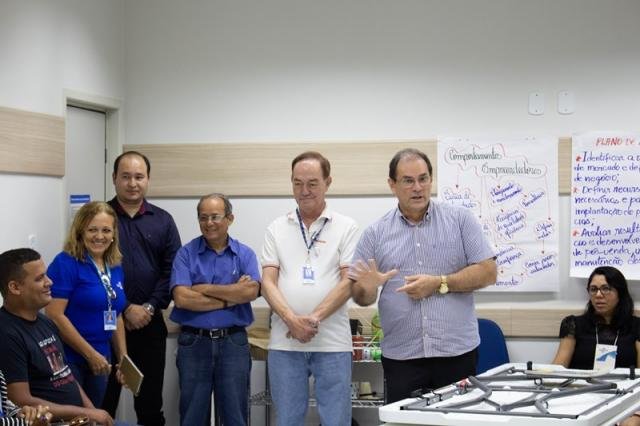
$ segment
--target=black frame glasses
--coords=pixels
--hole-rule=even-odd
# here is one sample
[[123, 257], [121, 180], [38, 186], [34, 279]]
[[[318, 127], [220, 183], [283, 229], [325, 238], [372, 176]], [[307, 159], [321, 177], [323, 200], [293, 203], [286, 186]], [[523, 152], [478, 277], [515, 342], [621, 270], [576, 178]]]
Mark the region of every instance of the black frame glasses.
[[608, 285], [604, 285], [599, 287], [597, 286], [590, 286], [587, 288], [587, 292], [592, 296], [596, 296], [599, 291], [603, 296], [607, 296], [612, 293], [615, 289], [615, 288]]

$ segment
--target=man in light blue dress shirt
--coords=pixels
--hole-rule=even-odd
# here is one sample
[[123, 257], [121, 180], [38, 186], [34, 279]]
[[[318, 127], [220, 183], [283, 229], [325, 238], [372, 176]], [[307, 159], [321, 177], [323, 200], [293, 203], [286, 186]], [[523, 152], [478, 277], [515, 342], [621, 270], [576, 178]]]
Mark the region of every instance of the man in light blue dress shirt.
[[430, 200], [432, 184], [432, 166], [426, 154], [416, 149], [406, 149], [397, 153], [390, 162], [388, 183], [399, 205], [366, 229], [357, 246], [349, 276], [353, 279], [352, 295], [357, 304], [364, 306], [373, 304], [378, 297], [378, 288], [381, 287], [378, 305], [384, 337], [382, 343], [382, 360], [386, 384], [385, 400], [389, 403], [409, 397], [414, 389], [435, 389], [475, 374], [479, 337], [474, 305], [473, 291], [495, 283], [497, 274], [494, 252], [472, 212], [468, 209]]
[[176, 255], [173, 265], [170, 286], [175, 304], [170, 319], [182, 325], [178, 340], [177, 364], [180, 384], [180, 417], [182, 426], [201, 426], [210, 425], [210, 405], [212, 391], [214, 395], [216, 416], [223, 425], [240, 426], [248, 424], [248, 402], [251, 361], [246, 327], [254, 320], [250, 302], [258, 296], [260, 276], [256, 255], [251, 248], [230, 237], [227, 230], [234, 220], [231, 203], [225, 195], [213, 193], [202, 197], [197, 207], [198, 219], [202, 235], [183, 246]]

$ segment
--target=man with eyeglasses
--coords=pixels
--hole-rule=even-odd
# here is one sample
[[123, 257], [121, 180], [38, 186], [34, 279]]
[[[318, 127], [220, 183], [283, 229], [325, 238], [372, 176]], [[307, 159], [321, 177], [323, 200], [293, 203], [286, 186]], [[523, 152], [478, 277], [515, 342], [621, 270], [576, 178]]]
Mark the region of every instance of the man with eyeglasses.
[[425, 153], [415, 149], [404, 149], [395, 154], [389, 165], [388, 183], [399, 205], [366, 229], [358, 244], [350, 274], [353, 281], [352, 295], [357, 304], [365, 306], [375, 303], [379, 295], [378, 307], [384, 338], [382, 342], [382, 361], [386, 385], [385, 399], [388, 404], [409, 397], [413, 391], [420, 389], [435, 389], [475, 374], [479, 336], [473, 296], [473, 291], [495, 283], [497, 274], [495, 255], [478, 222], [470, 210], [435, 201], [430, 198], [433, 172], [431, 163]]
[[351, 425], [351, 373], [352, 345], [346, 302], [350, 296], [350, 283], [347, 273], [356, 243], [357, 225], [353, 220], [330, 209], [324, 199], [331, 182], [329, 161], [319, 153], [310, 151], [298, 155], [292, 162], [291, 181], [297, 208], [272, 222], [267, 229], [261, 256], [263, 271], [263, 294], [273, 310], [268, 359], [270, 388], [275, 407], [277, 425], [303, 425], [308, 405], [309, 387], [308, 376], [313, 375], [318, 411], [322, 425]]
[[234, 220], [231, 202], [224, 194], [214, 193], [201, 197], [197, 207], [197, 214], [201, 235], [183, 246], [176, 255], [171, 276], [171, 290], [175, 305], [170, 318], [182, 326], [178, 341], [177, 365], [180, 385], [180, 410], [181, 426], [210, 425], [211, 395], [213, 391], [216, 416], [223, 425], [248, 425], [248, 402], [251, 360], [247, 335], [245, 328], [253, 322], [253, 315], [250, 303], [259, 295], [260, 279], [257, 258], [252, 249], [229, 236], [228, 229]]
[[[122, 263], [124, 274], [124, 290], [128, 303], [123, 314], [125, 322], [128, 355], [142, 372], [145, 377], [138, 395], [134, 399], [134, 403], [138, 424], [148, 426], [161, 426], [165, 424], [162, 396], [166, 355], [166, 344], [167, 330], [162, 311], [170, 304], [169, 281], [173, 259], [181, 244], [180, 237], [174, 220], [168, 212], [148, 202], [145, 197], [149, 186], [151, 165], [147, 157], [137, 151], [128, 151], [115, 158], [112, 177], [116, 196], [108, 202], [118, 215], [119, 245], [123, 256]], [[120, 386], [112, 373], [103, 405], [111, 414], [115, 416], [120, 394]]]

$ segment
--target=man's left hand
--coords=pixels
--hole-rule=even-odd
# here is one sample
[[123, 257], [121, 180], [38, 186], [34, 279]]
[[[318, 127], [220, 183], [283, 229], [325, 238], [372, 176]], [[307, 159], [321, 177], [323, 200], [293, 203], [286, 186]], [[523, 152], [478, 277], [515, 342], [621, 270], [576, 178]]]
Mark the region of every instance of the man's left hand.
[[124, 313], [125, 325], [128, 330], [136, 330], [144, 327], [149, 324], [152, 318], [151, 314], [141, 305], [131, 303], [127, 309]]
[[286, 334], [287, 338], [294, 338], [302, 343], [308, 343], [317, 334], [319, 325], [319, 319], [313, 315], [305, 316], [297, 316], [296, 314], [294, 321], [292, 321], [288, 324], [289, 330]]
[[396, 291], [405, 293], [411, 298], [415, 300], [426, 298], [434, 294], [440, 286], [440, 277], [429, 275], [411, 275], [409, 276], [405, 276], [405, 284], [397, 289]]
[[18, 416], [24, 419], [26, 423], [35, 426], [49, 426], [52, 415], [49, 411], [49, 406], [38, 405], [37, 407], [27, 406], [22, 407], [21, 412]]

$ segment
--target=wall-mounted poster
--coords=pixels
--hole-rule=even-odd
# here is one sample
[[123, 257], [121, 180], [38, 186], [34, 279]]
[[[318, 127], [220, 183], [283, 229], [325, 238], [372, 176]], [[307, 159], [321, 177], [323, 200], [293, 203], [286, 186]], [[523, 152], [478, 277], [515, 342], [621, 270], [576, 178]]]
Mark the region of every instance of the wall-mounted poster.
[[451, 137], [438, 140], [438, 166], [437, 171], [438, 199], [445, 202], [461, 205], [474, 211], [486, 234], [493, 245], [497, 256], [498, 278], [496, 285], [487, 287], [485, 291], [557, 291], [559, 286], [558, 247], [558, 194], [557, 139], [549, 137], [534, 137], [518, 139], [482, 138], [459, 138]]
[[594, 268], [600, 266], [614, 266], [621, 270], [628, 279], [640, 279], [640, 134], [620, 132], [590, 132], [574, 135], [572, 139], [571, 238], [571, 260], [570, 275], [576, 277], [588, 277]]

